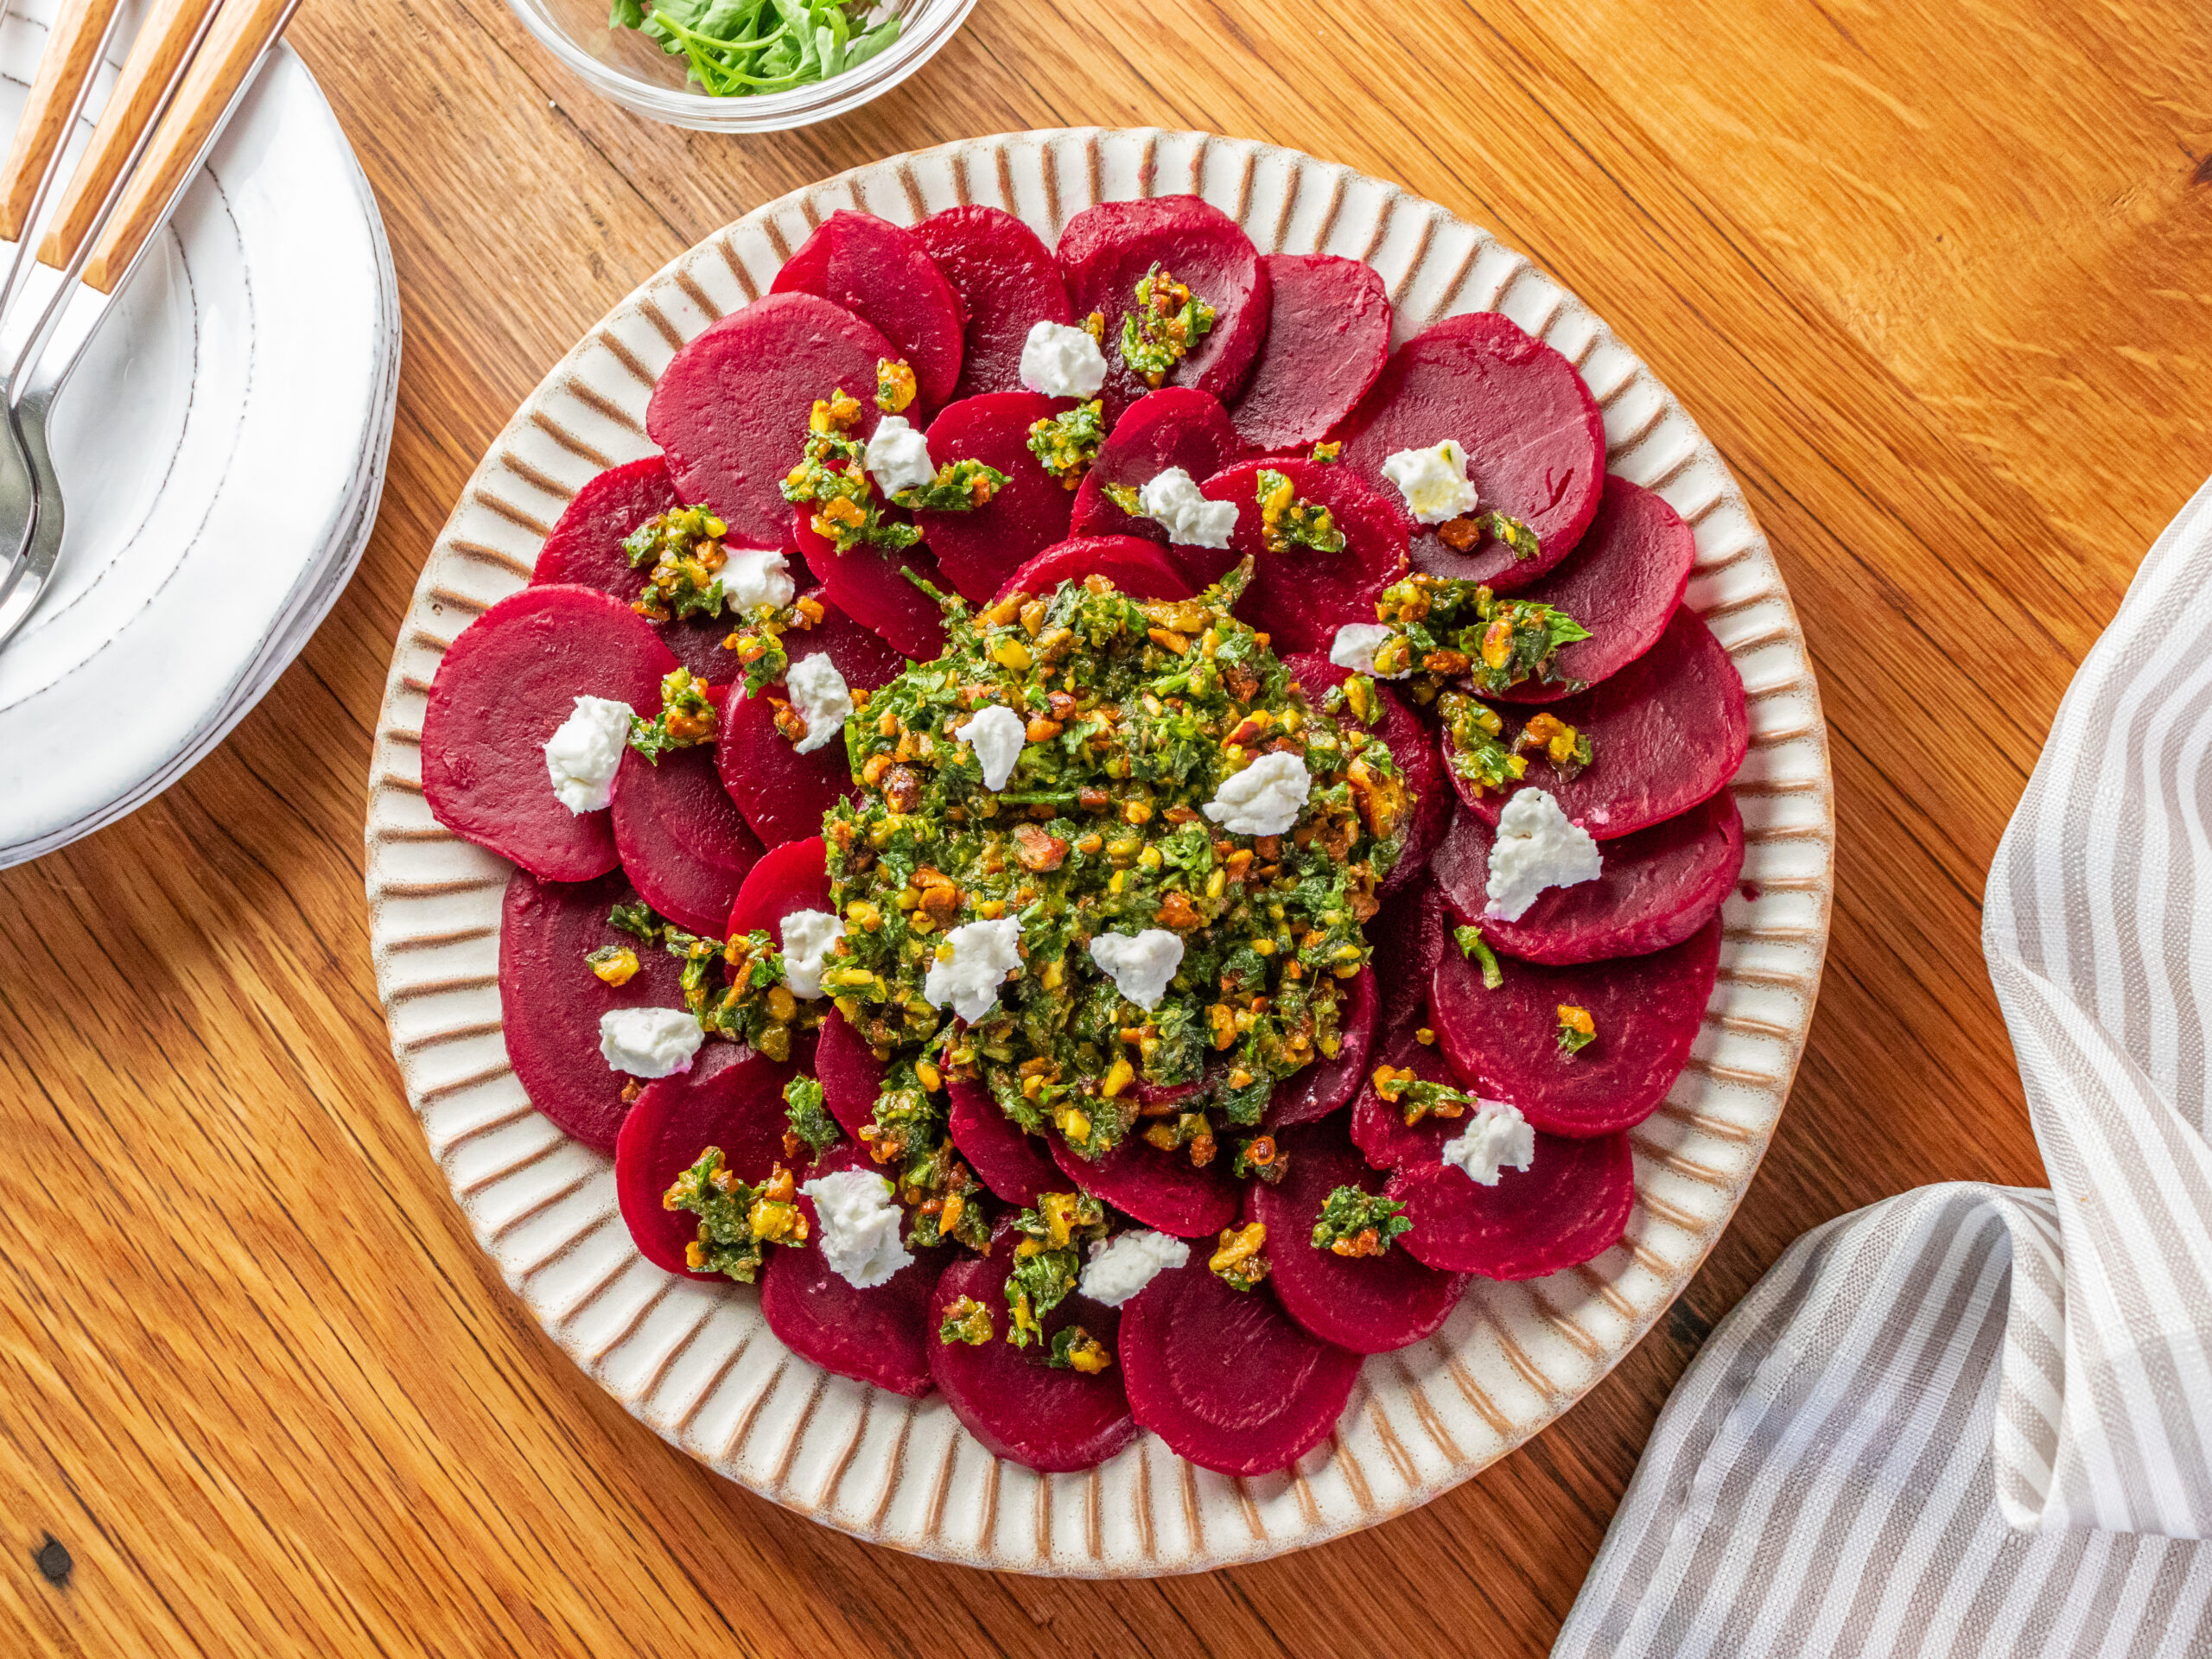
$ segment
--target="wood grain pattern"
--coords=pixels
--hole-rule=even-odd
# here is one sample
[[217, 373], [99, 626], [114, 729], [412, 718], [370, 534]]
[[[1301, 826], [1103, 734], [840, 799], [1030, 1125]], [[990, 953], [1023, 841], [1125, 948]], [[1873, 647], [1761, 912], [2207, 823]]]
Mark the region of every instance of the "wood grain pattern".
[[67, 0], [55, 15], [16, 130], [0, 171], [0, 241], [17, 241], [33, 213], [44, 173], [65, 140], [79, 104], [79, 96], [95, 70], [104, 35], [120, 0]]
[[[390, 489], [363, 573], [298, 664], [213, 758], [137, 817], [37, 865], [0, 874], [0, 1244], [10, 1294], [0, 1328], [0, 1626], [47, 1652], [1543, 1652], [1573, 1597], [1662, 1400], [1707, 1329], [1805, 1227], [1935, 1178], [2041, 1179], [1977, 942], [1982, 875], [2073, 666], [2113, 609], [2140, 551], [2212, 467], [2212, 111], [2202, 86], [2212, 16], [2174, 0], [2088, 10], [2049, 1], [1907, 11], [1794, 0], [1414, 0], [1412, 22], [1243, 0], [1069, 10], [998, 0], [912, 83], [826, 129], [734, 142], [659, 130], [585, 98], [494, 1], [311, 0], [290, 33], [340, 111], [378, 189], [399, 265], [410, 332]], [[1491, 226], [1579, 291], [1686, 402], [1733, 465], [1783, 562], [1820, 666], [1840, 796], [1840, 886], [1822, 1004], [1790, 1109], [1731, 1232], [1659, 1331], [1562, 1423], [1434, 1505], [1311, 1554], [1197, 1578], [1104, 1585], [999, 1579], [869, 1549], [720, 1483], [636, 1424], [546, 1340], [482, 1262], [400, 1096], [370, 981], [360, 893], [361, 783], [390, 645], [431, 536], [508, 414], [588, 322], [679, 251], [753, 204], [861, 160], [972, 133], [1092, 122], [1193, 126], [1271, 138], [1387, 176]], [[60, 1589], [32, 1560], [50, 1533], [77, 1563]]]

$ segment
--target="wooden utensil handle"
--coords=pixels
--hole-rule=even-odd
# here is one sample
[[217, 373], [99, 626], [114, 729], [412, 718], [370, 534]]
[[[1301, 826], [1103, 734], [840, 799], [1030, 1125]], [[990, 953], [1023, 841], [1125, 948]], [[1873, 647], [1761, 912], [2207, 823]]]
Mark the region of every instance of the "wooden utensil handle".
[[65, 0], [53, 26], [4, 164], [0, 164], [0, 240], [14, 242], [23, 234], [36, 191], [51, 157], [67, 137], [67, 127], [79, 89], [94, 71], [104, 34], [120, 0]]
[[222, 0], [222, 8], [137, 167], [124, 186], [123, 196], [85, 268], [81, 280], [101, 292], [113, 292], [198, 160], [206, 143], [225, 116], [233, 95], [289, 17], [297, 0]]
[[159, 0], [143, 22], [89, 145], [57, 203], [37, 257], [47, 265], [63, 270], [76, 253], [138, 137], [154, 117], [163, 95], [202, 23], [219, 0]]

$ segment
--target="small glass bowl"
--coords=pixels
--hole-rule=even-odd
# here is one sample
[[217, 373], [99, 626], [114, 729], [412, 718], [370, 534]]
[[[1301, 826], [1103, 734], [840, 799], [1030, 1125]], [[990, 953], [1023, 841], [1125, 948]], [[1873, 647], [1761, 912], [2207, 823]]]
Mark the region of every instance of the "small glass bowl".
[[954, 35], [973, 9], [976, 0], [906, 0], [900, 36], [892, 46], [847, 73], [786, 92], [746, 97], [710, 98], [686, 83], [686, 60], [664, 53], [656, 42], [635, 29], [609, 26], [607, 0], [507, 0], [512, 9], [534, 36], [595, 91], [629, 110], [672, 125], [709, 132], [757, 133], [809, 125], [857, 109], [912, 74]]

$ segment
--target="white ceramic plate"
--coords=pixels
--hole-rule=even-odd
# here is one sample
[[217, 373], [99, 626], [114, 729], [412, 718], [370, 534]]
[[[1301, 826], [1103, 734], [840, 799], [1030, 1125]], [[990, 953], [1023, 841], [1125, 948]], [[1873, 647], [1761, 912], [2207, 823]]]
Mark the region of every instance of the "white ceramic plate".
[[[50, 587], [21, 632], [0, 654], [0, 866], [35, 856], [121, 816], [181, 775], [244, 715], [297, 652], [350, 575], [373, 520], [396, 399], [399, 321], [391, 263], [372, 196], [337, 122], [298, 57], [284, 48], [274, 56], [62, 397], [55, 423], [56, 463], [68, 501], [67, 532]], [[0, 25], [0, 122], [12, 123], [44, 39], [35, 6]], [[121, 706], [126, 715], [86, 726], [84, 710]]]
[[[1573, 296], [1484, 232], [1389, 185], [1277, 148], [1193, 134], [1086, 130], [969, 141], [870, 165], [764, 207], [674, 262], [597, 326], [527, 401], [480, 468], [433, 550], [397, 642], [372, 760], [366, 832], [374, 967], [410, 1103], [483, 1247], [550, 1333], [593, 1378], [671, 1443], [760, 1494], [860, 1537], [931, 1555], [1014, 1571], [1110, 1577], [1192, 1571], [1307, 1546], [1416, 1506], [1468, 1478], [1555, 1419], [1629, 1350], [1689, 1281], [1749, 1183], [1781, 1111], [1811, 1014], [1827, 938], [1834, 822], [1821, 715], [1802, 637], [1776, 563], [1724, 463], [1676, 401]], [[996, 1459], [965, 1433], [941, 1399], [912, 1402], [829, 1375], [785, 1351], [766, 1326], [752, 1289], [677, 1280], [639, 1256], [617, 1212], [610, 1159], [574, 1143], [533, 1110], [505, 1061], [496, 976], [500, 899], [510, 868], [437, 827], [421, 798], [417, 740], [427, 690], [445, 647], [473, 616], [523, 585], [547, 527], [575, 490], [603, 465], [648, 453], [641, 422], [652, 384], [684, 340], [763, 291], [789, 251], [830, 210], [857, 206], [901, 223], [971, 199], [1011, 207], [1052, 242], [1070, 215], [1101, 199], [1195, 190], [1240, 219], [1263, 251], [1324, 251], [1369, 260], [1389, 283], [1402, 339], [1445, 314], [1495, 308], [1552, 342], [1581, 368], [1605, 413], [1612, 470], [1662, 492], [1695, 528], [1699, 559], [1688, 596], [1730, 650], [1749, 687], [1752, 747], [1736, 788], [1747, 823], [1746, 889], [1726, 903], [1721, 971], [1692, 1063], [1658, 1114], [1633, 1133], [1638, 1202], [1624, 1243], [1584, 1267], [1528, 1284], [1477, 1283], [1437, 1338], [1368, 1363], [1332, 1440], [1287, 1474], [1239, 1481], [1195, 1469], [1148, 1434], [1099, 1470], [1048, 1478]]]

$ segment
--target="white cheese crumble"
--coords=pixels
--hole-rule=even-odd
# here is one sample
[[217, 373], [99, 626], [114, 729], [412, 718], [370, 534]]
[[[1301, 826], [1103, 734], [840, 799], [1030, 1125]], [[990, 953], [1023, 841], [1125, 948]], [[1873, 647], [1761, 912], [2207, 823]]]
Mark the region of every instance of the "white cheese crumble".
[[1528, 1170], [1534, 1160], [1534, 1129], [1519, 1110], [1510, 1103], [1478, 1098], [1475, 1110], [1464, 1132], [1441, 1147], [1442, 1163], [1460, 1168], [1473, 1182], [1485, 1186], [1497, 1185], [1502, 1169]]
[[652, 1080], [689, 1071], [705, 1035], [696, 1018], [686, 1009], [643, 1007], [613, 1009], [601, 1015], [600, 1050], [611, 1070]]
[[1175, 544], [1218, 549], [1229, 548], [1239, 512], [1234, 502], [1211, 500], [1205, 497], [1188, 470], [1173, 467], [1144, 484], [1137, 493], [1141, 513], [1162, 525]]
[[1400, 490], [1417, 522], [1437, 524], [1471, 512], [1478, 504], [1477, 493], [1466, 477], [1467, 456], [1457, 441], [1447, 438], [1430, 448], [1401, 450], [1390, 455], [1382, 464], [1382, 475]]
[[1503, 808], [1490, 857], [1486, 915], [1507, 921], [1518, 920], [1546, 888], [1572, 887], [1600, 877], [1603, 862], [1597, 842], [1587, 831], [1570, 821], [1548, 791], [1526, 788], [1513, 795]]
[[925, 486], [935, 480], [938, 470], [931, 457], [925, 437], [900, 416], [884, 416], [868, 442], [865, 452], [865, 469], [887, 497], [903, 489]]
[[1091, 1243], [1089, 1261], [1083, 1268], [1077, 1287], [1081, 1294], [1109, 1307], [1120, 1307], [1142, 1290], [1159, 1272], [1183, 1268], [1188, 1262], [1191, 1249], [1185, 1240], [1147, 1230], [1135, 1230]]
[[985, 787], [995, 792], [1004, 789], [1027, 741], [1025, 723], [1019, 715], [1003, 706], [992, 705], [983, 708], [964, 723], [953, 728], [956, 738], [971, 747], [981, 767]]
[[612, 783], [627, 741], [633, 710], [621, 701], [581, 695], [575, 698], [572, 713], [543, 747], [555, 796], [575, 815], [606, 809], [610, 804]]
[[949, 1005], [958, 1016], [971, 1025], [982, 1020], [995, 1004], [1006, 976], [1023, 966], [1018, 948], [1021, 928], [1017, 918], [973, 922], [950, 930], [938, 944], [925, 973], [922, 995], [931, 1007], [940, 1009]]
[[1384, 673], [1375, 667], [1375, 652], [1393, 636], [1391, 628], [1380, 623], [1353, 623], [1341, 626], [1331, 647], [1330, 660], [1333, 665], [1386, 679], [1404, 679], [1412, 674], [1410, 662], [1394, 673]]
[[1167, 930], [1151, 928], [1131, 936], [1112, 933], [1100, 934], [1090, 942], [1090, 953], [1096, 965], [1112, 980], [1122, 996], [1147, 1011], [1156, 1007], [1178, 970], [1185, 949], [1180, 937]]
[[842, 724], [855, 709], [847, 681], [827, 654], [817, 652], [798, 660], [786, 671], [785, 686], [792, 709], [806, 721], [806, 736], [794, 747], [799, 754], [810, 753], [842, 737]]
[[819, 1245], [824, 1262], [855, 1288], [867, 1289], [882, 1286], [914, 1259], [903, 1243], [904, 1212], [893, 1200], [891, 1183], [881, 1175], [862, 1169], [847, 1169], [817, 1177], [798, 1188], [815, 1206]]
[[784, 984], [795, 996], [810, 999], [821, 996], [823, 975], [836, 942], [845, 935], [844, 923], [833, 912], [803, 908], [785, 914], [781, 920], [782, 951], [785, 965]]
[[1033, 325], [1025, 340], [1019, 365], [1020, 379], [1027, 389], [1049, 397], [1086, 398], [1095, 397], [1103, 386], [1108, 366], [1097, 341], [1084, 328], [1041, 320]]
[[1213, 799], [1203, 808], [1205, 816], [1230, 833], [1257, 836], [1282, 835], [1293, 828], [1312, 787], [1310, 774], [1301, 756], [1281, 751], [1262, 754], [1243, 770], [1221, 781]]
[[720, 575], [726, 603], [740, 612], [749, 612], [763, 605], [781, 608], [791, 604], [797, 590], [784, 554], [778, 550], [725, 546], [727, 559]]

